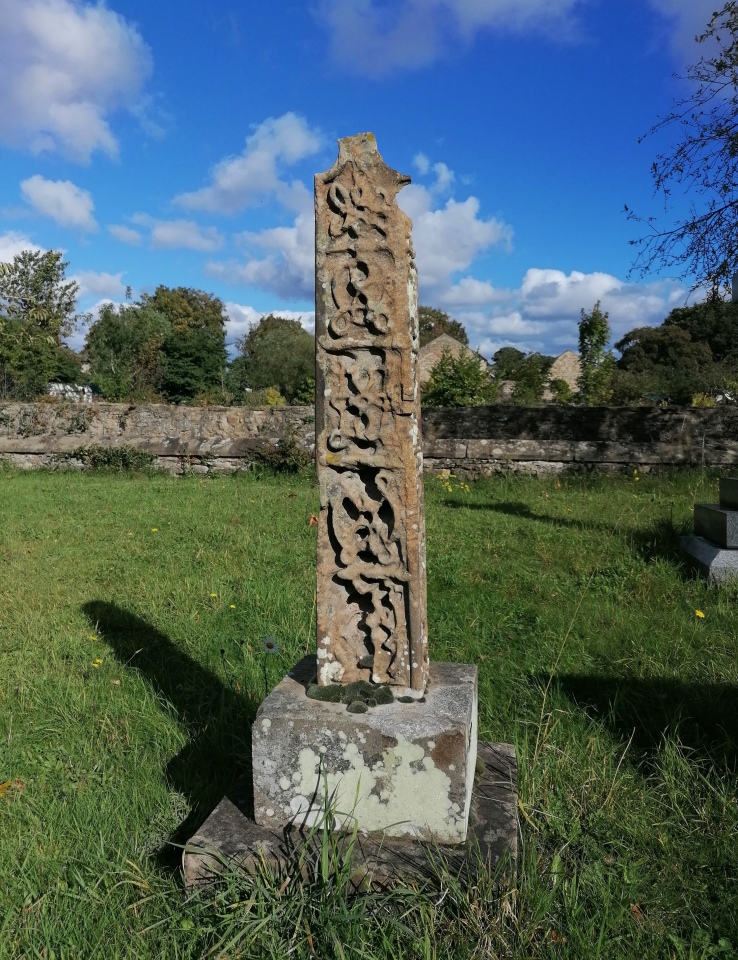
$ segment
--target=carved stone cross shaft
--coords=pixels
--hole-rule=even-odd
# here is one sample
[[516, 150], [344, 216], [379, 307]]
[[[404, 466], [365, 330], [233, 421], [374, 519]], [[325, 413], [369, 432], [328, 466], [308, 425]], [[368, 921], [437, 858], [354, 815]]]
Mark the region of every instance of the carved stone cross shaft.
[[396, 194], [411, 179], [389, 168], [378, 154], [374, 135], [364, 134], [339, 140], [339, 157], [331, 169], [315, 177], [316, 258], [316, 452], [321, 501], [317, 569], [317, 632], [318, 684], [364, 681], [391, 685], [395, 695], [423, 696], [428, 676], [425, 540], [418, 372], [417, 277], [411, 238], [411, 220], [397, 207]]

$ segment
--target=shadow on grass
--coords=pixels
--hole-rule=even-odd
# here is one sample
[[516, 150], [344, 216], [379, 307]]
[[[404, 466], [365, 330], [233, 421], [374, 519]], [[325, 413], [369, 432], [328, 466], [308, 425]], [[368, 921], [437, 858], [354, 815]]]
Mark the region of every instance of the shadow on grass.
[[633, 532], [632, 539], [635, 549], [639, 556], [647, 562], [652, 562], [656, 560], [665, 560], [673, 564], [679, 571], [685, 580], [693, 579], [695, 575], [693, 569], [682, 557], [680, 553], [680, 537], [693, 533], [693, 525], [691, 521], [677, 524], [669, 517], [655, 519], [649, 526]]
[[[171, 837], [159, 855], [160, 864], [170, 868], [179, 864], [182, 852], [178, 847], [190, 838], [241, 774], [249, 774], [243, 779], [250, 784], [250, 726], [259, 703], [225, 685], [217, 675], [180, 650], [172, 640], [144, 620], [116, 604], [93, 600], [82, 606], [88, 620], [111, 647], [121, 664], [137, 671], [148, 681], [158, 698], [172, 706], [190, 741], [166, 766], [166, 781], [187, 798], [192, 811]], [[253, 808], [253, 799], [248, 797], [244, 799], [247, 807]]]
[[[738, 686], [727, 683], [691, 683], [661, 679], [606, 678], [594, 676], [564, 674], [555, 679], [554, 688], [564, 694], [591, 717], [603, 720], [613, 731], [626, 740], [633, 736], [632, 744], [648, 761], [659, 750], [665, 734], [672, 736], [696, 757], [710, 762], [720, 769], [735, 769], [738, 761]], [[548, 677], [538, 677], [545, 686]]]
[[573, 515], [569, 517], [562, 517], [534, 511], [524, 503], [512, 502], [468, 503], [447, 500], [444, 505], [451, 509], [462, 509], [476, 511], [488, 511], [501, 513], [551, 525], [569, 528], [598, 530], [608, 532], [612, 531], [612, 524], [578, 518]]

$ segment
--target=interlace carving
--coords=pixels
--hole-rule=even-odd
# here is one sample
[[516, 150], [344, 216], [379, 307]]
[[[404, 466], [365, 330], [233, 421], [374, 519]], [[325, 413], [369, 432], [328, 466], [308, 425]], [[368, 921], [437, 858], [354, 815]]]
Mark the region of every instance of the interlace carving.
[[422, 494], [417, 378], [417, 285], [410, 235], [410, 221], [397, 207], [395, 195], [408, 180], [385, 165], [370, 134], [340, 141], [339, 159], [332, 169], [316, 177], [316, 328], [317, 349], [316, 443], [321, 495], [318, 567], [318, 639], [319, 683], [348, 682], [364, 679], [390, 684], [402, 692], [422, 696], [427, 676], [424, 516]]

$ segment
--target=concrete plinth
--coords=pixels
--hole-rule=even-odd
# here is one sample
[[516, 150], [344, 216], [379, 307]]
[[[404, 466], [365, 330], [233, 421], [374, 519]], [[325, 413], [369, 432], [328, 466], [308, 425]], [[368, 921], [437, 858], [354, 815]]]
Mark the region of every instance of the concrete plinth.
[[738, 549], [738, 510], [715, 504], [694, 504], [694, 532], [696, 536], [704, 538], [722, 549]]
[[[336, 859], [350, 858], [352, 886], [358, 890], [379, 889], [401, 882], [416, 881], [437, 882], [439, 863], [455, 876], [470, 880], [478, 869], [492, 871], [505, 856], [511, 871], [515, 869], [517, 857], [517, 790], [515, 753], [512, 745], [479, 743], [471, 806], [468, 838], [464, 844], [436, 845], [416, 840], [357, 835], [355, 841], [346, 833], [337, 835]], [[248, 784], [242, 780], [221, 802], [187, 845], [183, 857], [184, 878], [188, 886], [209, 883], [230, 868], [253, 874], [266, 867], [272, 870], [300, 870], [303, 878], [308, 878], [320, 854], [321, 831], [292, 828], [277, 830], [257, 825], [250, 817]]]
[[681, 538], [681, 551], [686, 560], [707, 577], [708, 582], [716, 585], [738, 579], [738, 549], [722, 549], [703, 537], [690, 535]]
[[290, 825], [311, 825], [322, 818], [327, 805], [333, 812], [337, 829], [352, 830], [356, 823], [361, 833], [389, 837], [409, 836], [437, 843], [461, 843], [466, 840], [477, 747], [477, 674], [476, 666], [432, 663], [424, 701], [398, 702], [374, 706], [363, 712], [352, 712], [343, 704], [312, 699], [306, 694], [316, 675], [316, 657], [306, 657], [285, 677], [260, 706], [252, 728], [252, 757], [255, 823], [275, 831]]

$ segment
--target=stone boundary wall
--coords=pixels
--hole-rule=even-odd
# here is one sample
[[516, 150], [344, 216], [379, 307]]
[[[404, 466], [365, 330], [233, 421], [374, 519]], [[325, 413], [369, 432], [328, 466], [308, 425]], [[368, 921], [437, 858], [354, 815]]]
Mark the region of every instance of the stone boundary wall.
[[[511, 472], [538, 474], [587, 469], [614, 471], [637, 468], [643, 473], [659, 467], [707, 466], [721, 469], [738, 464], [738, 408], [587, 408], [560, 406], [533, 408], [500, 405], [465, 409], [429, 409], [423, 412], [423, 442], [426, 472], [435, 473], [445, 470], [469, 477]], [[82, 462], [69, 457], [79, 447], [132, 447], [152, 454], [157, 465], [174, 473], [232, 472], [250, 468], [259, 450], [273, 449], [292, 435], [306, 452], [314, 451], [314, 408], [197, 407], [100, 403], [84, 404], [57, 401], [34, 403], [0, 403], [0, 458], [22, 467], [81, 468]]]

